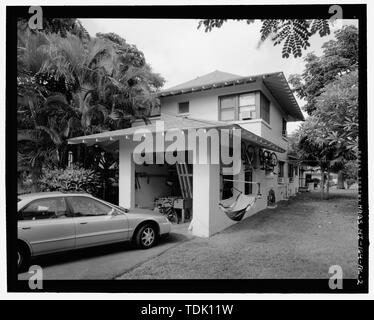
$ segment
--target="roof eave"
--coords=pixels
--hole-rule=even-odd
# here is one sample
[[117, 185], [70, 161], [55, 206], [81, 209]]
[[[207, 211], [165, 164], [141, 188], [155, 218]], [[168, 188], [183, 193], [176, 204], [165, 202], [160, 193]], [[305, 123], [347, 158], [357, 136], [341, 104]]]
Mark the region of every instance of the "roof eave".
[[244, 77], [240, 79], [233, 80], [220, 82], [204, 85], [193, 87], [181, 89], [173, 90], [168, 90], [162, 91], [157, 94], [158, 97], [163, 97], [179, 95], [189, 93], [198, 92], [226, 87], [235, 85], [239, 85], [247, 83], [255, 82], [256, 80], [256, 76], [253, 76], [249, 77]]

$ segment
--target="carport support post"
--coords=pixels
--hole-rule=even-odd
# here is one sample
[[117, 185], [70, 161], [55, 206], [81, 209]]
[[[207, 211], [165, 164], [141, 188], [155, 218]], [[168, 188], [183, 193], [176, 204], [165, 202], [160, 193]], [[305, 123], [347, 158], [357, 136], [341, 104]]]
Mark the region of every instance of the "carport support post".
[[193, 216], [192, 233], [197, 236], [204, 237], [208, 237], [218, 231], [214, 230], [214, 220], [219, 212], [218, 204], [219, 202], [220, 176], [220, 164], [194, 164], [193, 169]]
[[119, 145], [119, 205], [125, 208], [135, 208], [135, 164], [133, 160], [132, 153], [132, 149], [131, 144], [123, 140], [120, 140]]

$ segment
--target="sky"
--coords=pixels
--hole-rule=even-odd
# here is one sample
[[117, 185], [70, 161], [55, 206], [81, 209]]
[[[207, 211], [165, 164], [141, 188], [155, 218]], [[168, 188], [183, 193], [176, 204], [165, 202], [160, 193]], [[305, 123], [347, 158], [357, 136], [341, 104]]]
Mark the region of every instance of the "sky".
[[[257, 21], [249, 26], [245, 22], [229, 21], [219, 29], [214, 29], [206, 34], [203, 29], [197, 29], [198, 20], [192, 19], [79, 19], [92, 37], [98, 32], [105, 33], [113, 32], [126, 39], [127, 43], [136, 45], [138, 49], [144, 53], [146, 60], [151, 66], [154, 72], [161, 74], [166, 80], [164, 89], [190, 80], [216, 70], [246, 76], [283, 71], [287, 79], [292, 74], [299, 74], [303, 72], [304, 66], [303, 57], [309, 52], [313, 52], [320, 56], [322, 52], [322, 44], [334, 38], [333, 34], [322, 38], [318, 35], [313, 36], [310, 40], [311, 45], [301, 58], [282, 58], [281, 51], [282, 45], [274, 46], [270, 40], [259, 43], [261, 23]], [[300, 122], [288, 123], [288, 132], [292, 132], [299, 126]], [[303, 106], [305, 102], [296, 97], [299, 105]], [[343, 24], [350, 24], [355, 22], [346, 20]]]

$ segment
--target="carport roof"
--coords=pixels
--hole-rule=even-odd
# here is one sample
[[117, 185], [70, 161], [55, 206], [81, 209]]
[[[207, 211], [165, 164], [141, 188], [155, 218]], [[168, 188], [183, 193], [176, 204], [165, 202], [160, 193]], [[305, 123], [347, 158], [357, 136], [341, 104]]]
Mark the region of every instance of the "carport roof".
[[[242, 130], [242, 138], [257, 146], [281, 153], [286, 151], [272, 142], [261, 137], [247, 130], [236, 124], [229, 124], [225, 122], [196, 119], [188, 117], [183, 117], [164, 115], [159, 120], [163, 121], [164, 127], [163, 133], [169, 130], [210, 129], [208, 128], [227, 129], [237, 128]], [[68, 144], [77, 144], [84, 143], [88, 145], [103, 144], [113, 143], [121, 139], [130, 139], [128, 138], [141, 130], [146, 130], [152, 133], [160, 132], [159, 128], [156, 124], [157, 120], [153, 120], [150, 124], [142, 126], [137, 126], [119, 130], [112, 131], [108, 131], [100, 133], [72, 138], [68, 140]]]

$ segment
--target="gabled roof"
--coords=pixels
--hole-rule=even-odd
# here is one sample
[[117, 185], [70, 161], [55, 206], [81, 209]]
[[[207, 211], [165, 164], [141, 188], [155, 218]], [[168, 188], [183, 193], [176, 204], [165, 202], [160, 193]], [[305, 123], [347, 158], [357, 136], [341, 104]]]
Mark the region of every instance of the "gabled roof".
[[236, 80], [234, 79], [242, 78], [241, 76], [216, 70], [216, 71], [207, 74], [196, 78], [194, 79], [175, 86], [169, 88], [162, 92], [169, 92], [182, 90], [192, 88], [211, 85], [222, 82]]
[[223, 87], [243, 84], [253, 82], [257, 79], [262, 79], [265, 85], [278, 102], [281, 107], [290, 117], [290, 121], [304, 121], [305, 119], [284, 75], [283, 72], [280, 72], [250, 76], [241, 76], [216, 70], [216, 71], [167, 89], [161, 91], [158, 95], [160, 97], [164, 97], [177, 95], [214, 89]]

